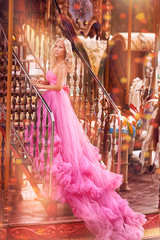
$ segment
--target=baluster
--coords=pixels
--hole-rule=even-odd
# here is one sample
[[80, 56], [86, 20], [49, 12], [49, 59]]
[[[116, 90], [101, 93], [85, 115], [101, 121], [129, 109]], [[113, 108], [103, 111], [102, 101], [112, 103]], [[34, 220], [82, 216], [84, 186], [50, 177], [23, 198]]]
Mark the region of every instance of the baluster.
[[[84, 105], [83, 109], [84, 113], [84, 125], [83, 126], [85, 131], [86, 129], [85, 130], [86, 126], [86, 123], [87, 119], [86, 114], [87, 116], [87, 110], [88, 96], [87, 98], [88, 92], [88, 75], [87, 73], [84, 80], [84, 84], [83, 82], [84, 86], [84, 94], [83, 92], [84, 96]], [[86, 72], [88, 73], [88, 71]]]
[[77, 56], [75, 59], [75, 66], [73, 78], [74, 81], [73, 86], [73, 107], [75, 111], [77, 109], [75, 105], [76, 104], [76, 100], [77, 90], [76, 92], [77, 88]]
[[[40, 26], [41, 32], [41, 56], [43, 61], [43, 65], [46, 73], [46, 66], [47, 52], [47, 44], [45, 35], [46, 35], [45, 29], [45, 25], [44, 20], [42, 15], [41, 22], [41, 28]], [[46, 47], [45, 45], [46, 43]]]
[[16, 67], [17, 63], [15, 59], [14, 72], [14, 73], [12, 85], [12, 93], [13, 91], [12, 96], [12, 119], [14, 125], [15, 119], [16, 105], [16, 89], [17, 85], [16, 74]]
[[39, 144], [38, 142], [39, 154], [41, 152], [42, 148], [42, 127], [43, 113], [43, 105], [41, 102], [41, 107], [40, 118], [39, 131]]
[[2, 66], [2, 88], [3, 92], [2, 97], [3, 95], [2, 104], [5, 104], [5, 101], [7, 93], [7, 61], [6, 63], [7, 59], [6, 53], [5, 40], [4, 42], [4, 46], [2, 54], [3, 65]]
[[94, 125], [95, 131], [95, 136], [93, 144], [94, 142], [94, 146], [95, 144], [97, 147], [98, 141], [98, 132], [99, 118], [99, 114], [98, 116], [99, 110], [99, 89], [98, 91], [97, 87], [95, 87], [96, 89], [95, 98], [94, 103], [95, 101], [95, 127]]
[[93, 117], [93, 91], [94, 93], [93, 86], [93, 78], [90, 83], [90, 108], [89, 123], [89, 137], [91, 138], [92, 123]]
[[[29, 99], [29, 103], [28, 114], [29, 112], [28, 121], [29, 119], [28, 124], [28, 139], [30, 136], [31, 125], [32, 115], [32, 86], [30, 83], [30, 90]], [[30, 153], [30, 143], [28, 140], [28, 150]]]
[[13, 125], [15, 121], [16, 106], [16, 89], [17, 85], [16, 76], [16, 68], [15, 71], [13, 80], [13, 84], [12, 85], [13, 89], [12, 104], [12, 115]]
[[71, 77], [69, 73], [67, 75], [67, 84], [69, 87], [70, 90], [71, 88]]
[[109, 111], [109, 104], [107, 101], [107, 106], [105, 120], [104, 135], [103, 147], [103, 151], [102, 158], [104, 163], [108, 168], [109, 164], [109, 155], [111, 143], [111, 140], [109, 130], [110, 126]]
[[3, 58], [4, 60], [3, 67], [3, 71], [6, 76], [7, 73], [7, 69], [8, 71], [7, 66], [8, 59], [7, 48], [7, 42], [8, 41], [4, 40], [4, 54]]
[[39, 19], [39, 31], [38, 35], [39, 39], [39, 60], [41, 57], [41, 46], [42, 34], [41, 23], [41, 19]]
[[39, 23], [40, 25], [39, 20], [37, 17], [36, 21], [37, 19], [36, 32], [35, 40], [36, 44], [35, 42], [36, 46], [36, 51], [37, 49], [36, 53], [38, 59], [39, 51], [39, 35], [38, 35], [40, 30]]
[[23, 113], [23, 138], [25, 141], [25, 129], [26, 131], [25, 123], [27, 116], [27, 80], [25, 76], [24, 86], [23, 101], [23, 110], [24, 108]]
[[36, 147], [37, 137], [37, 133], [36, 128], [37, 130], [37, 97], [35, 100], [35, 110], [33, 120], [34, 126], [33, 127], [34, 131], [33, 138], [33, 156], [35, 159], [36, 153]]
[[[2, 165], [1, 160], [0, 161], [0, 191], [2, 188]], [[2, 143], [2, 134], [0, 131], [0, 144]], [[3, 152], [1, 150], [2, 146], [0, 145], [0, 159], [1, 159], [1, 154], [2, 156], [1, 152]], [[1, 117], [1, 116], [0, 115], [0, 117]]]
[[5, 173], [4, 161], [5, 157], [4, 159], [5, 155], [4, 157], [5, 153], [5, 143], [4, 136], [2, 135], [1, 150], [1, 170], [2, 184], [2, 189], [4, 189], [4, 171]]
[[[48, 71], [50, 68], [50, 56], [49, 58], [51, 49], [52, 45], [51, 47], [52, 37], [52, 25], [49, 21], [49, 25], [47, 33], [48, 33]], [[51, 30], [51, 34], [50, 32]]]
[[114, 165], [115, 152], [116, 138], [116, 116], [114, 113], [113, 117], [114, 116], [113, 122], [113, 126], [112, 141], [112, 151], [111, 152], [112, 156], [111, 171], [114, 172], [115, 172], [115, 165], [114, 167], [115, 163]]
[[[2, 60], [3, 62], [2, 53], [2, 49], [0, 45], [0, 72], [2, 72]], [[0, 44], [1, 42], [1, 37], [0, 39]], [[0, 32], [1, 34], [1, 30]], [[1, 75], [0, 74], [0, 76], [1, 76]]]
[[5, 104], [7, 92], [7, 88], [6, 83], [7, 85], [6, 80], [6, 78], [4, 74], [2, 78], [3, 79], [2, 86], [3, 93], [3, 97], [2, 104]]
[[79, 110], [78, 117], [80, 120], [81, 115], [82, 105], [82, 62], [81, 60], [80, 74], [79, 87]]
[[[2, 43], [2, 30], [0, 26], [0, 46]], [[1, 46], [0, 48], [1, 49]], [[0, 51], [1, 51], [2, 50], [0, 50]]]
[[6, 75], [7, 71], [7, 58], [4, 54], [3, 61], [4, 59], [3, 64], [2, 70], [4, 75]]
[[105, 104], [104, 93], [102, 96], [102, 104], [101, 102], [102, 105], [101, 110], [102, 108], [101, 117], [100, 132], [100, 151], [102, 154], [103, 150], [103, 144], [104, 130], [104, 110]]
[[45, 137], [44, 152], [44, 161], [45, 159], [44, 166], [44, 178], [46, 181], [46, 168], [47, 164], [48, 150], [47, 152], [48, 148], [48, 110], [47, 112], [46, 122], [45, 131], [46, 129], [45, 133]]
[[12, 154], [11, 150], [10, 151], [9, 167], [9, 172], [10, 180], [13, 176], [13, 167]]
[[21, 89], [22, 85], [22, 74], [20, 70], [19, 80], [18, 83], [19, 83], [19, 87], [18, 100], [18, 129], [20, 132], [21, 128], [21, 115], [22, 109], [21, 108], [21, 104], [22, 100], [21, 102], [22, 92], [22, 87]]

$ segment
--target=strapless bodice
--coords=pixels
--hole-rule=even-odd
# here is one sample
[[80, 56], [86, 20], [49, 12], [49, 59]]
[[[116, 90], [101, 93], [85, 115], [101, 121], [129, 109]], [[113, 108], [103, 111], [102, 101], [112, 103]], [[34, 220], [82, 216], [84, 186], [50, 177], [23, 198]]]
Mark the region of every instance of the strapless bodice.
[[[48, 70], [50, 71], [47, 71], [46, 75], [46, 79], [50, 84], [51, 85], [56, 85], [57, 81], [57, 77], [53, 71], [52, 70]], [[70, 91], [68, 87], [64, 82], [62, 88], [62, 89], [67, 92], [71, 92]]]
[[47, 71], [46, 75], [46, 79], [51, 85], [55, 85], [57, 82], [57, 77], [53, 71], [52, 70], [48, 70], [50, 71]]

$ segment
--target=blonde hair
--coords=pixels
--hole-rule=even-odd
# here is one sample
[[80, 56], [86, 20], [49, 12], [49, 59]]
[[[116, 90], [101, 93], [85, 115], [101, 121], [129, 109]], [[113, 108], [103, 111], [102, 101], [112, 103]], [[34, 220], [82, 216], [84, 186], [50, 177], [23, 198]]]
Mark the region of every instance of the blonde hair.
[[66, 55], [65, 60], [67, 67], [67, 72], [71, 73], [72, 71], [73, 73], [74, 65], [74, 58], [71, 44], [69, 40], [65, 38], [60, 38], [58, 39], [57, 39], [51, 48], [50, 61], [50, 69], [54, 69], [53, 68], [56, 62], [56, 58], [54, 52], [54, 48], [57, 42], [59, 41], [63, 41], [65, 46]]

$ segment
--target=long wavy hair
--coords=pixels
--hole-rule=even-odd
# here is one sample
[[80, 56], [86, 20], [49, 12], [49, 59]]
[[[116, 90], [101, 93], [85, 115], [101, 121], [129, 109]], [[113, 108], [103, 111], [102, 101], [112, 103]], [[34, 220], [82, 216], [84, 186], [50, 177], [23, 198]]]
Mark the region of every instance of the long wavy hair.
[[74, 58], [71, 44], [69, 40], [65, 38], [58, 38], [55, 42], [51, 48], [50, 61], [50, 69], [54, 69], [53, 68], [56, 62], [56, 58], [54, 52], [54, 48], [57, 42], [59, 41], [63, 41], [65, 46], [66, 55], [65, 57], [65, 61], [67, 66], [67, 70], [69, 73], [73, 72], [74, 66]]

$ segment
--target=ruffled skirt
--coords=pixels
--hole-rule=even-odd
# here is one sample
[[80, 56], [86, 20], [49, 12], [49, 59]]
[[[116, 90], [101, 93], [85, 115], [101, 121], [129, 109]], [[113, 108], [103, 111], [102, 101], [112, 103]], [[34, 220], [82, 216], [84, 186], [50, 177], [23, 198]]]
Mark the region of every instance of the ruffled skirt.
[[[122, 183], [122, 176], [111, 172], [105, 169], [102, 164], [98, 163], [101, 157], [97, 148], [92, 145], [86, 135], [79, 121], [76, 116], [71, 104], [67, 92], [62, 89], [61, 91], [46, 91], [43, 96], [53, 113], [55, 120], [54, 145], [54, 153], [52, 169], [51, 169], [53, 177], [53, 191], [52, 196], [54, 200], [69, 204], [75, 216], [84, 220], [87, 227], [95, 236], [97, 240], [140, 240], [143, 235], [143, 229], [142, 225], [145, 223], [145, 219], [144, 215], [135, 212], [128, 206], [128, 202], [124, 199], [115, 191]], [[45, 108], [43, 108], [43, 136], [42, 140], [43, 144], [42, 150], [40, 154], [36, 153], [35, 163], [39, 171], [43, 174], [44, 168], [44, 143], [45, 145], [44, 134], [45, 130], [47, 113]], [[51, 123], [50, 117], [48, 126], [49, 136], [48, 144], [50, 148]], [[47, 164], [47, 176], [49, 176], [50, 169], [49, 158], [48, 157]], [[38, 114], [40, 117], [41, 105], [39, 101], [38, 110]], [[32, 139], [33, 129], [30, 135], [30, 143]], [[39, 127], [40, 121], [38, 120], [37, 126]], [[51, 150], [48, 150], [48, 155], [49, 156]], [[31, 153], [34, 149], [30, 149]]]

